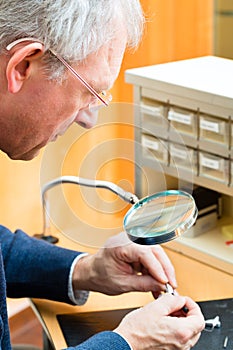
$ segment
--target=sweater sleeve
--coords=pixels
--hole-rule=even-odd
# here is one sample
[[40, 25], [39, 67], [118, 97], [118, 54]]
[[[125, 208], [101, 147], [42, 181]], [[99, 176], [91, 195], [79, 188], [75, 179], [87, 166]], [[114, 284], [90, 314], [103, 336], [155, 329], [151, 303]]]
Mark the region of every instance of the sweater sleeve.
[[131, 348], [124, 338], [123, 338], [118, 334], [114, 332], [110, 331], [106, 331], [97, 334], [91, 337], [87, 340], [81, 344], [75, 347], [70, 347], [66, 350], [110, 350], [108, 349], [115, 350], [130, 350]]
[[24, 297], [41, 298], [70, 303], [71, 302], [68, 296], [68, 285], [70, 269], [73, 261], [80, 253], [72, 250], [61, 248], [41, 240], [29, 236], [20, 230], [13, 233], [4, 227], [0, 225], [0, 241], [2, 248], [7, 286], [7, 295], [12, 298], [19, 297]]

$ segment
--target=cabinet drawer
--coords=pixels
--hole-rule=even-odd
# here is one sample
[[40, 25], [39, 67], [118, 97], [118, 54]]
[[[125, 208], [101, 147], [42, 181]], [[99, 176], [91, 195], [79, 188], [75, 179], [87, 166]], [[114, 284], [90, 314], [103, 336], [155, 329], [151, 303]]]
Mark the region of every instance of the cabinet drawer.
[[228, 120], [224, 120], [219, 118], [210, 116], [205, 114], [201, 114], [200, 117], [199, 121], [200, 133], [200, 139], [203, 139], [212, 143], [220, 144], [225, 147], [229, 149], [229, 124]]
[[192, 111], [177, 107], [171, 107], [168, 112], [168, 120], [170, 121], [170, 125], [174, 127], [176, 129], [171, 128], [171, 132], [176, 131], [180, 132], [179, 133], [187, 135], [194, 138], [197, 138], [197, 120], [196, 113]]
[[155, 137], [150, 135], [143, 134], [142, 137], [143, 156], [146, 158], [149, 158], [163, 163], [166, 164], [168, 163], [168, 145], [166, 141]]
[[181, 167], [191, 172], [196, 175], [197, 173], [197, 151], [188, 147], [172, 143], [171, 142], [169, 146], [170, 160], [170, 166], [173, 167], [178, 168], [176, 167]]
[[203, 177], [211, 178], [212, 179], [223, 183], [228, 184], [229, 180], [229, 163], [228, 159], [227, 159], [203, 152], [199, 152], [199, 175]]
[[166, 137], [168, 128], [167, 113], [167, 107], [161, 102], [155, 101], [151, 99], [147, 98], [143, 98], [140, 104], [140, 111], [142, 118], [142, 123], [143, 129], [147, 132], [153, 132], [154, 135]]

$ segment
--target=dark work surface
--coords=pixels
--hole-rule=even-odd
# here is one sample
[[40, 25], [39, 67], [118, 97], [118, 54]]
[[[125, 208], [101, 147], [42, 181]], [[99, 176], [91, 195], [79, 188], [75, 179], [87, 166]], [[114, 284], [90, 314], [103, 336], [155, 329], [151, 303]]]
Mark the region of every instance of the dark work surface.
[[125, 309], [104, 311], [100, 311], [79, 313], [58, 315], [57, 316], [58, 321], [63, 332], [64, 337], [68, 346], [74, 346], [79, 344], [95, 334], [102, 331], [115, 329], [120, 322], [123, 317], [129, 312], [134, 309]]
[[[106, 330], [112, 330], [119, 324], [121, 320], [126, 314], [135, 309], [120, 309], [118, 310], [102, 311], [78, 313], [57, 315], [57, 318], [68, 346], [74, 346], [79, 344], [96, 333]], [[233, 298], [231, 299], [216, 300], [198, 303], [200, 306], [204, 315], [205, 319], [213, 318], [218, 315], [220, 317], [221, 325], [219, 329], [215, 328], [212, 332], [203, 331], [198, 342], [193, 349], [198, 350], [215, 350], [222, 349], [225, 337], [228, 336], [228, 342], [227, 349], [233, 350]]]
[[227, 335], [228, 339], [227, 349], [232, 350], [233, 348], [233, 298], [230, 299], [216, 300], [212, 301], [204, 302], [199, 303], [199, 304], [206, 319], [213, 318], [218, 315], [220, 318], [221, 324], [221, 328], [216, 328], [211, 332], [203, 331], [199, 340], [197, 344], [192, 349], [199, 350], [216, 350], [223, 349], [224, 340]]

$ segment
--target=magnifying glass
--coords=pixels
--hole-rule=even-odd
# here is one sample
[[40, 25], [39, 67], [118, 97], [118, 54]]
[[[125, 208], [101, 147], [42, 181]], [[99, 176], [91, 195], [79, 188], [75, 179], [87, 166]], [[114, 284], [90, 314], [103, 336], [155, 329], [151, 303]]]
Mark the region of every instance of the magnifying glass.
[[169, 190], [157, 193], [139, 200], [136, 195], [126, 191], [112, 182], [86, 179], [74, 176], [62, 176], [45, 184], [42, 189], [42, 197], [44, 213], [44, 234], [48, 225], [48, 207], [46, 194], [49, 189], [59, 184], [66, 183], [71, 183], [91, 187], [108, 189], [116, 194], [125, 201], [133, 205], [126, 214], [123, 221], [124, 228], [130, 240], [136, 243], [146, 245], [151, 245], [164, 243], [174, 239], [186, 231], [195, 223], [198, 213], [194, 198], [187, 192], [179, 190]]
[[176, 190], [167, 190], [144, 198], [135, 203], [131, 209], [126, 214], [124, 218], [124, 228], [130, 239], [136, 243], [145, 245], [165, 243], [181, 235], [191, 227], [195, 223], [198, 213], [194, 199], [190, 194], [184, 191]]

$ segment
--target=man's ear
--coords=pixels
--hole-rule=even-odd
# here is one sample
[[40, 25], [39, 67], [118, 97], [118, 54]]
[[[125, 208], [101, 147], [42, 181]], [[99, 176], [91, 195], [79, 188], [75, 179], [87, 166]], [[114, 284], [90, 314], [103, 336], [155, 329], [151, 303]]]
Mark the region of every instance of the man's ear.
[[37, 42], [32, 42], [34, 43], [29, 43], [25, 45], [20, 45], [12, 50], [11, 56], [8, 62], [6, 70], [6, 75], [8, 83], [8, 91], [12, 93], [18, 93], [22, 87], [25, 80], [27, 80], [30, 75], [31, 70], [31, 66], [32, 61], [36, 59], [43, 54], [44, 50], [44, 44]]

